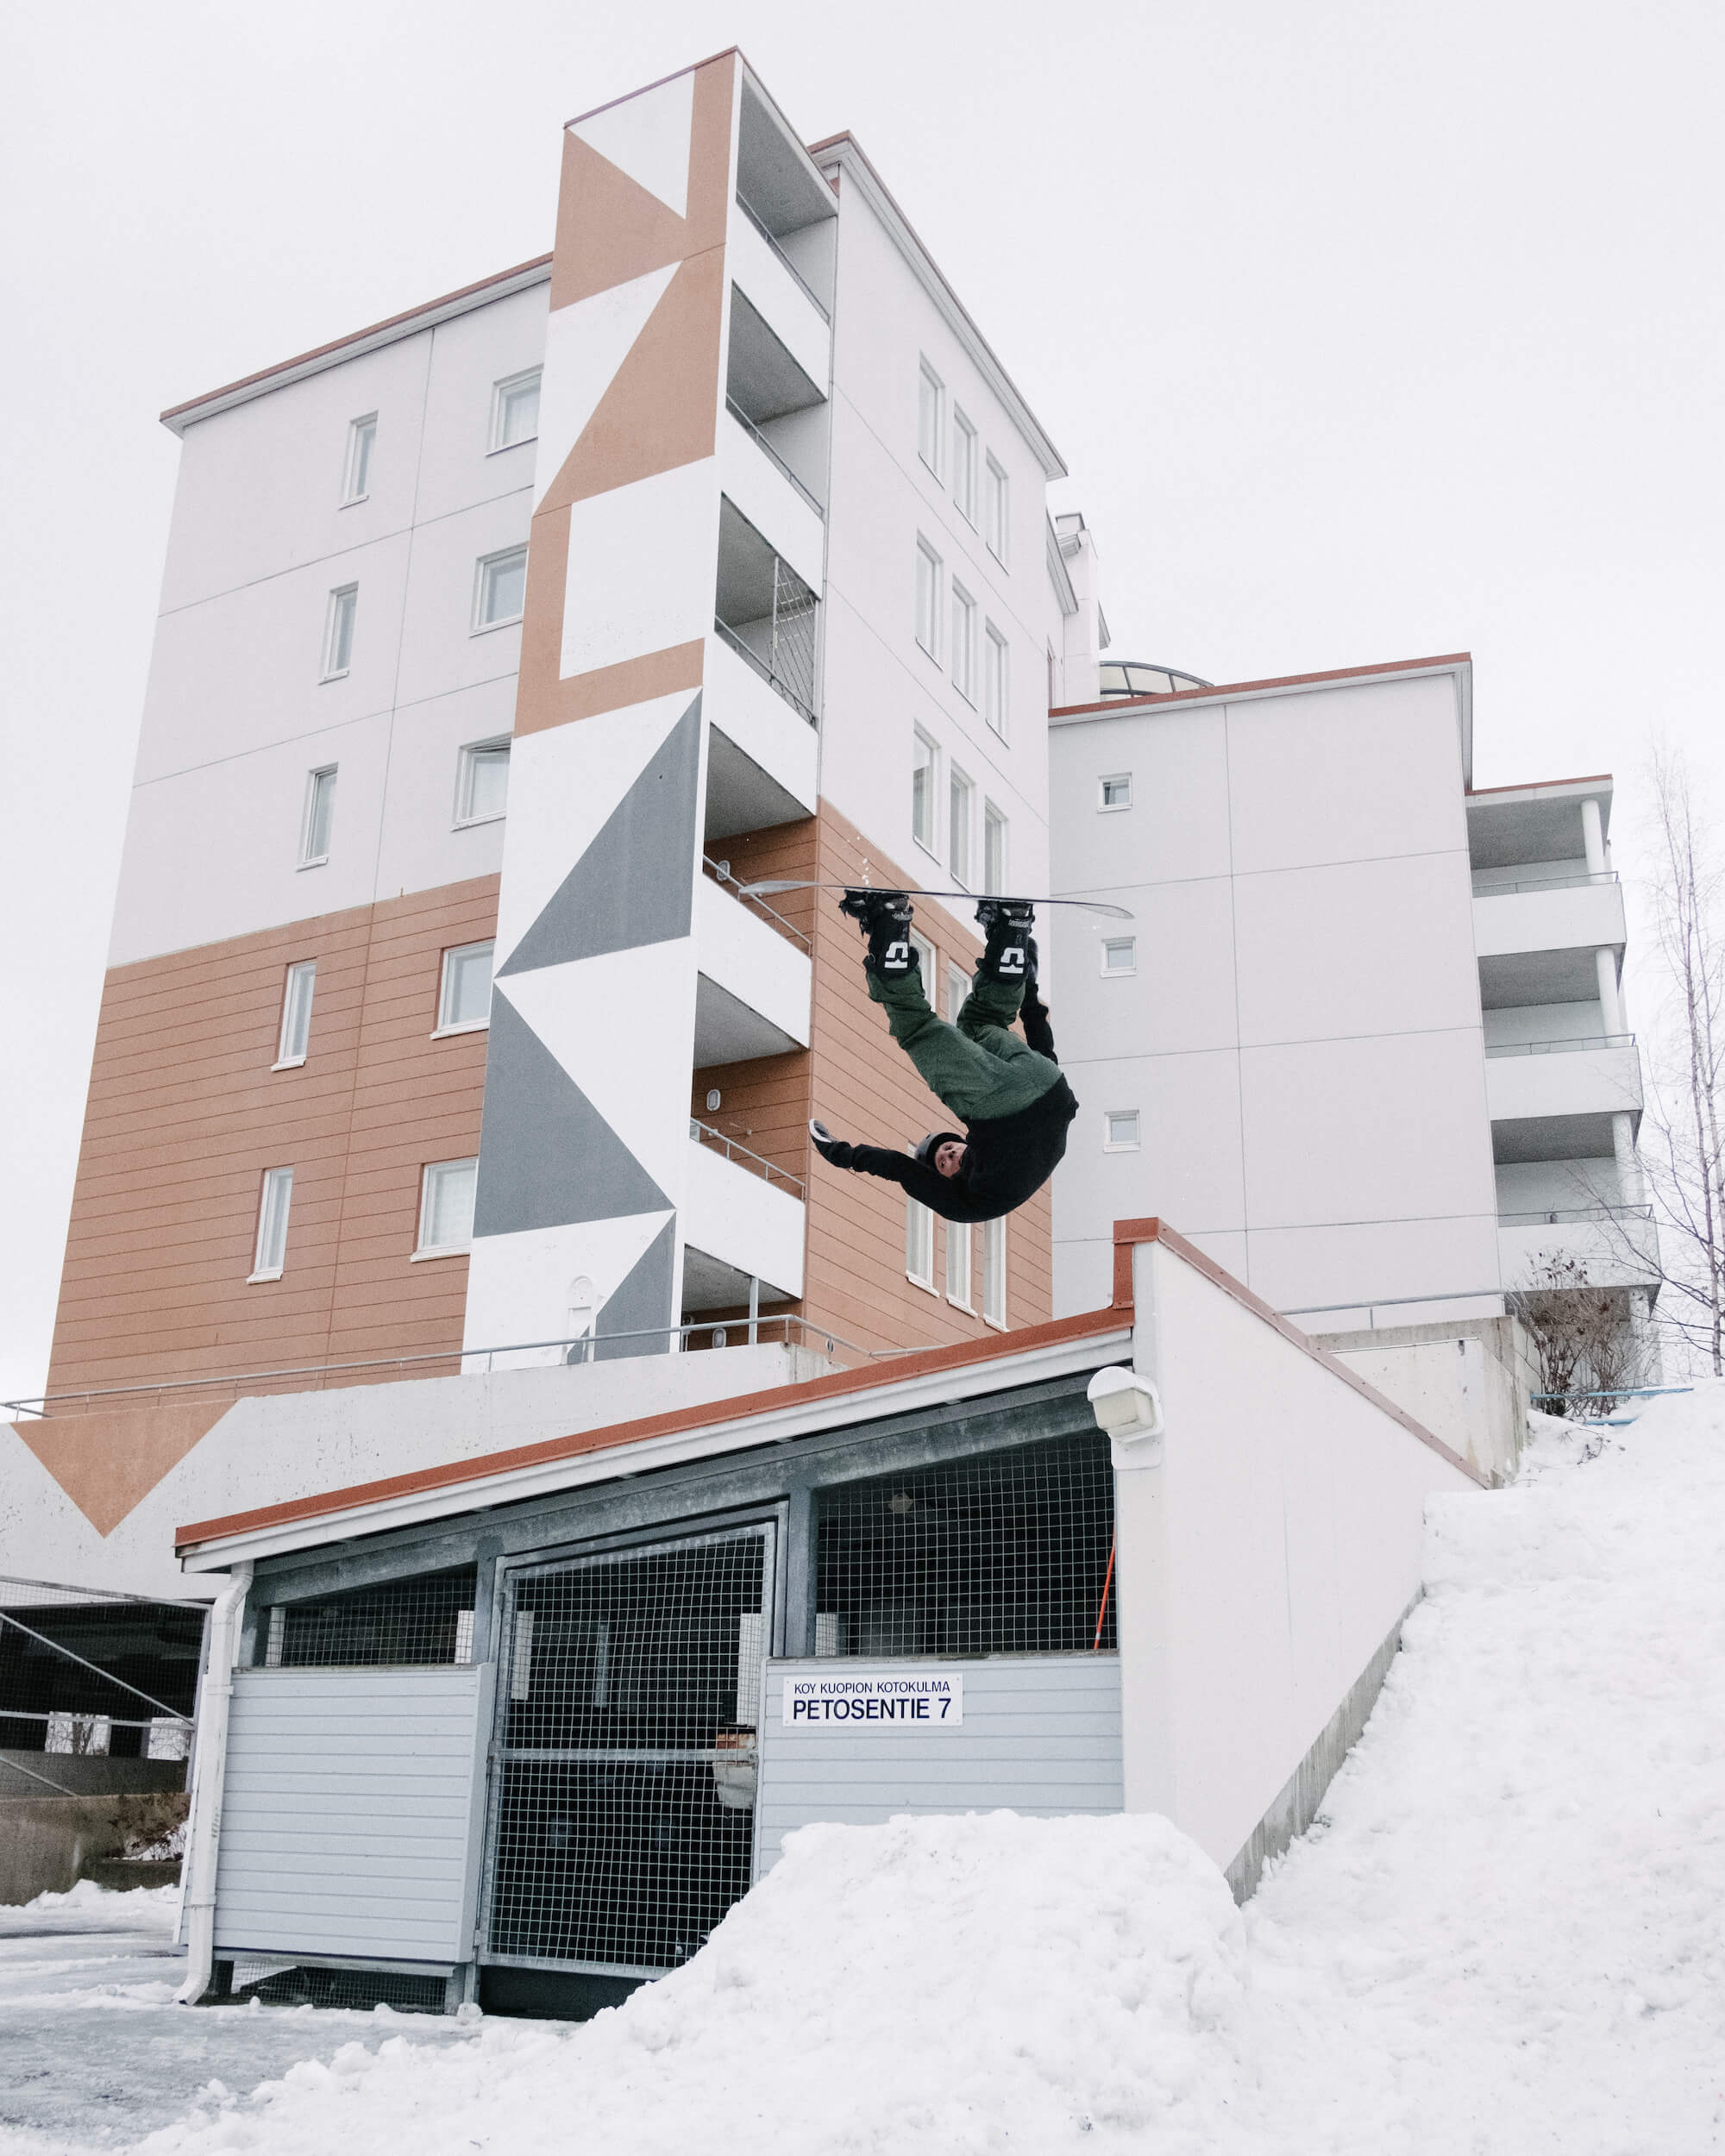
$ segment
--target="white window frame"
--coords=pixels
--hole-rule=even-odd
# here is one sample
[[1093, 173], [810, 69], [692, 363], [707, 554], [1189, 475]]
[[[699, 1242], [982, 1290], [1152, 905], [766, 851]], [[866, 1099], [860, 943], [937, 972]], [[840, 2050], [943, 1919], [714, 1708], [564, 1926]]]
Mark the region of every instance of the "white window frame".
[[454, 962], [481, 950], [491, 950], [494, 965], [495, 950], [494, 939], [487, 938], [445, 949], [442, 954], [436, 1025], [430, 1037], [434, 1039], [489, 1030], [490, 993], [485, 1014], [477, 1018], [451, 1019], [446, 1014], [450, 1007], [455, 970]]
[[[987, 896], [1002, 895], [1007, 892], [1009, 872], [1009, 820], [994, 802], [984, 800], [983, 848], [982, 864], [982, 894]], [[989, 862], [989, 836], [994, 830], [1000, 833], [998, 868], [991, 870]]]
[[941, 450], [945, 402], [944, 384], [925, 356], [919, 356], [918, 390], [918, 423], [917, 444], [919, 459], [938, 481], [942, 477]]
[[984, 479], [985, 509], [984, 542], [1003, 567], [1009, 566], [1010, 517], [1011, 489], [1009, 475], [990, 452], [985, 458]]
[[[1129, 771], [1102, 774], [1099, 777], [1097, 809], [1099, 813], [1117, 813], [1130, 810], [1132, 805], [1132, 774]], [[1125, 799], [1111, 801], [1107, 796], [1109, 787], [1124, 786]]]
[[420, 1202], [417, 1244], [409, 1262], [421, 1262], [468, 1255], [471, 1250], [472, 1238], [471, 1224], [467, 1239], [458, 1244], [437, 1244], [428, 1243], [426, 1238], [434, 1210], [433, 1195], [437, 1179], [454, 1169], [471, 1170], [476, 1181], [477, 1156], [426, 1164], [422, 1169]]
[[931, 1209], [907, 1195], [906, 1221], [906, 1272], [911, 1283], [930, 1293], [937, 1293], [933, 1277], [934, 1215]]
[[919, 828], [918, 794], [915, 781], [917, 770], [925, 767], [913, 763], [911, 807], [912, 840], [932, 858], [938, 858], [935, 851], [937, 824], [934, 805], [938, 791], [940, 757], [938, 744], [921, 726], [913, 727], [913, 740], [916, 749], [926, 751], [927, 780], [921, 798], [925, 830]]
[[953, 452], [952, 496], [956, 507], [974, 529], [976, 523], [977, 458], [979, 441], [976, 427], [956, 404], [953, 411]]
[[505, 807], [478, 814], [473, 809], [474, 782], [480, 758], [502, 752], [507, 764], [512, 749], [512, 736], [505, 736], [463, 745], [459, 753], [454, 820], [454, 828], [461, 829], [505, 819], [507, 813], [505, 781]]
[[[292, 962], [285, 969], [279, 1032], [277, 1058], [271, 1067], [274, 1072], [301, 1067], [307, 1059], [313, 1000], [315, 995], [316, 960]], [[304, 1044], [296, 1050], [291, 1045], [293, 1034], [300, 1035]], [[303, 983], [303, 1012], [300, 1004]]]
[[261, 1176], [254, 1243], [254, 1267], [248, 1277], [248, 1285], [276, 1281], [283, 1276], [289, 1229], [294, 1169], [291, 1165], [264, 1169]]
[[1007, 637], [990, 619], [985, 623], [983, 661], [983, 712], [988, 726], [1003, 740], [1009, 738], [1010, 690], [1010, 646]]
[[[354, 640], [356, 635], [358, 583], [353, 582], [329, 590], [327, 602], [320, 681], [327, 682], [345, 679], [351, 672]], [[342, 625], [344, 617], [347, 624], [347, 653], [340, 664], [336, 664], [342, 637]]]
[[350, 421], [344, 467], [341, 507], [354, 505], [369, 499], [369, 468], [375, 453], [378, 413], [374, 411]]
[[946, 968], [947, 1017], [950, 1022], [955, 1022], [974, 987], [974, 976], [954, 961], [949, 958]]
[[919, 534], [917, 540], [915, 611], [915, 642], [938, 667], [941, 662], [940, 636], [942, 605], [943, 559], [928, 541]]
[[[524, 614], [527, 548], [525, 542], [482, 556], [476, 560], [470, 635], [474, 636], [520, 624]], [[487, 590], [501, 566], [518, 561], [522, 568], [523, 608], [511, 614], [485, 618], [484, 609]]]
[[934, 979], [938, 960], [936, 947], [929, 938], [913, 926], [908, 932], [908, 940], [918, 954], [919, 963], [925, 996], [929, 982]]
[[949, 760], [947, 791], [947, 869], [952, 881], [969, 890], [973, 875], [973, 829], [975, 810], [976, 787], [968, 774]]
[[977, 603], [956, 577], [950, 580], [952, 621], [951, 632], [950, 674], [954, 688], [974, 708], [976, 704], [976, 626], [979, 611]]
[[[302, 870], [328, 864], [333, 843], [333, 822], [335, 792], [340, 766], [333, 764], [314, 768], [308, 772], [303, 808], [298, 867]], [[329, 805], [323, 850], [320, 853], [311, 852], [317, 810], [323, 782], [329, 781]]]
[[[944, 1239], [945, 1282], [946, 1300], [954, 1307], [974, 1317], [974, 1252], [971, 1224], [948, 1220], [945, 1224]], [[963, 1277], [955, 1283], [955, 1256], [962, 1251], [962, 1262], [956, 1269]]]
[[[1103, 1120], [1103, 1151], [1113, 1153], [1141, 1150], [1141, 1112], [1137, 1108], [1104, 1111]], [[1124, 1123], [1130, 1119], [1131, 1137], [1116, 1137], [1113, 1132], [1116, 1123]]]
[[[1101, 974], [1103, 978], [1118, 979], [1133, 976], [1136, 973], [1136, 937], [1132, 936], [1116, 938], [1103, 938], [1101, 946]], [[1109, 963], [1111, 952], [1125, 950], [1128, 955], [1127, 962], [1120, 966]]]
[[488, 454], [496, 454], [538, 440], [538, 415], [531, 435], [521, 436], [513, 441], [504, 441], [503, 435], [508, 403], [512, 395], [530, 382], [543, 390], [543, 367], [536, 366], [494, 381], [490, 422]]
[[982, 1315], [985, 1323], [998, 1329], [1006, 1330], [1007, 1303], [1007, 1250], [1006, 1218], [1002, 1217], [983, 1223]]

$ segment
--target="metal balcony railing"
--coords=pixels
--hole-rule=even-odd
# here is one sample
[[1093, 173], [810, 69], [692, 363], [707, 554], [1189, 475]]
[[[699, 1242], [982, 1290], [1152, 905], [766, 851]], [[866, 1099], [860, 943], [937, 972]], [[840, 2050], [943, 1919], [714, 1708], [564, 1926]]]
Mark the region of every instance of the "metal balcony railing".
[[703, 868], [712, 880], [729, 889], [740, 899], [766, 918], [777, 932], [798, 944], [806, 951], [812, 951], [812, 943], [806, 936], [735, 877], [728, 860], [718, 862], [703, 855]]
[[739, 191], [735, 197], [738, 206], [821, 317], [831, 326], [831, 316], [828, 309], [811, 287], [760, 215]]
[[825, 521], [824, 506], [795, 473], [777, 449], [737, 403], [727, 392], [725, 407], [817, 516]]
[[781, 1185], [800, 1200], [806, 1194], [805, 1182], [710, 1125], [691, 1117], [689, 1128], [691, 1141], [719, 1149], [726, 1157], [747, 1167], [770, 1184]]
[[1587, 1037], [1517, 1044], [1487, 1044], [1484, 1053], [1488, 1058], [1535, 1056], [1630, 1047], [1635, 1046], [1636, 1035], [1632, 1032], [1609, 1036]]
[[754, 651], [723, 618], [716, 615], [714, 622], [715, 632], [770, 686], [797, 711], [810, 725], [818, 723], [812, 705], [791, 681]]
[[1577, 1224], [1604, 1220], [1622, 1219], [1652, 1220], [1654, 1215], [1651, 1205], [1599, 1205], [1498, 1213], [1499, 1226], [1515, 1226]]
[[1609, 870], [1602, 872], [1559, 872], [1547, 876], [1531, 877], [1508, 882], [1473, 882], [1473, 896], [1483, 897], [1618, 883], [1620, 880], [1617, 871]]

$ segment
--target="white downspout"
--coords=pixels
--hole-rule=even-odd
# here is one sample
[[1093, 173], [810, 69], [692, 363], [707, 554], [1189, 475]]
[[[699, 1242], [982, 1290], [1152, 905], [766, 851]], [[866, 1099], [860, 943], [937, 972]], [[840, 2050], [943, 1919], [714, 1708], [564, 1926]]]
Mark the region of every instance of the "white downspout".
[[186, 1932], [189, 1953], [187, 1978], [174, 1996], [177, 2003], [195, 2004], [208, 1988], [213, 1963], [215, 1893], [233, 1670], [237, 1653], [241, 1620], [254, 1569], [250, 1561], [235, 1564], [229, 1584], [212, 1607], [208, 1661], [201, 1685], [196, 1723], [192, 1792], [188, 1824], [185, 1885], [182, 1901], [182, 1923]]

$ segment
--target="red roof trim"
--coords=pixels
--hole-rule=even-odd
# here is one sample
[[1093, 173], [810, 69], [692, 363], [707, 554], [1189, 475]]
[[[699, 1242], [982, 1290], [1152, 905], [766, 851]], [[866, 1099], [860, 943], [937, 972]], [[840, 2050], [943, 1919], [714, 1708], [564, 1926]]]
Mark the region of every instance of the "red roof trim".
[[1124, 1318], [1119, 1306], [1026, 1328], [990, 1339], [895, 1357], [888, 1366], [840, 1371], [811, 1381], [673, 1411], [312, 1495], [244, 1513], [188, 1524], [176, 1530], [176, 1549], [223, 1537], [322, 1516], [430, 1490], [492, 1479], [495, 1476], [699, 1428], [740, 1421], [776, 1409], [805, 1406], [880, 1388], [906, 1379], [960, 1370], [1120, 1329]]
[[1051, 707], [1050, 717], [1172, 705], [1176, 702], [1198, 701], [1237, 694], [1471, 664], [1471, 653], [1463, 652], [1405, 661], [1218, 685], [1201, 689], [1132, 697], [1120, 696], [1075, 705]]
[[1471, 799], [1483, 796], [1512, 792], [1531, 793], [1581, 785], [1603, 784], [1615, 785], [1613, 774], [1605, 773], [1559, 780], [1526, 782], [1486, 788], [1466, 788], [1466, 798]]

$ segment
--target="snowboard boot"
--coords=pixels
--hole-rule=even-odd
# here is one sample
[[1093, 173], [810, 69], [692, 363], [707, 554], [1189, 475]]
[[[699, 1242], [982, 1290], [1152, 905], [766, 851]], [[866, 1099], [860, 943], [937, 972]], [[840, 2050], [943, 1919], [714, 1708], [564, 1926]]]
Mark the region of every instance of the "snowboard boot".
[[856, 920], [870, 947], [863, 965], [882, 980], [901, 980], [918, 968], [918, 955], [907, 934], [914, 910], [904, 893], [866, 889], [847, 890], [840, 903], [840, 910]]
[[976, 905], [976, 918], [985, 934], [985, 951], [977, 968], [978, 977], [1007, 984], [1023, 983], [1033, 968], [1034, 943], [1030, 933], [1034, 917], [1033, 906], [1026, 901], [986, 899]]

